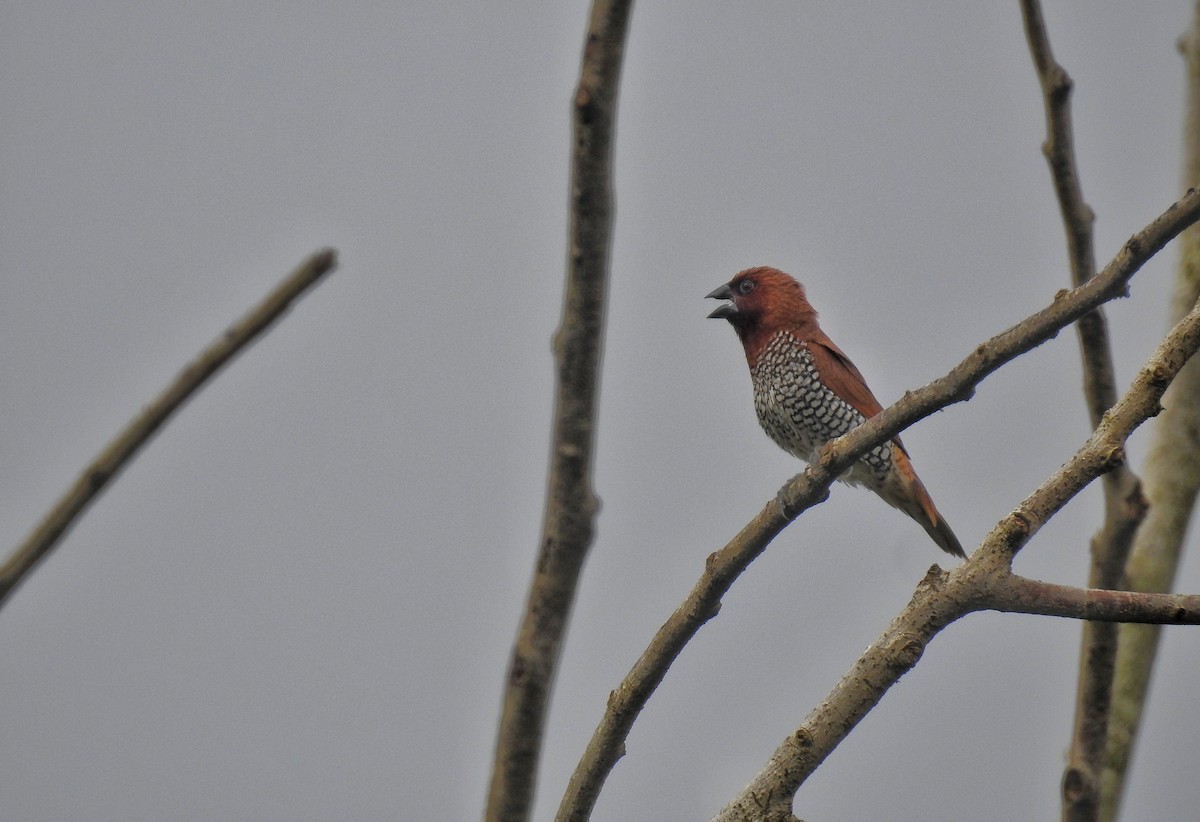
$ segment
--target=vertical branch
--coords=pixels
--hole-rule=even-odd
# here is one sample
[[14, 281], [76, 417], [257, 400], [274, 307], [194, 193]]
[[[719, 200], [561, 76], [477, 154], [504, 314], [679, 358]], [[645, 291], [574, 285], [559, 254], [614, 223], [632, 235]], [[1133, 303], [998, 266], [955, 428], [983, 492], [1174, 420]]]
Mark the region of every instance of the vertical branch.
[[[1127, 587], [1140, 591], [1169, 591], [1173, 586], [1186, 531], [1200, 488], [1200, 360], [1188, 363], [1162, 401], [1165, 409], [1156, 422], [1144, 472], [1146, 493], [1153, 505], [1134, 542], [1126, 571]], [[1108, 821], [1117, 819], [1127, 771], [1140, 724], [1159, 641], [1159, 626], [1121, 626], [1104, 768], [1100, 783], [1100, 819]], [[1179, 43], [1186, 62], [1186, 106], [1183, 147], [1183, 187], [1200, 186], [1200, 1], [1189, 30]], [[1181, 235], [1175, 288], [1170, 309], [1171, 321], [1183, 316], [1200, 298], [1200, 230], [1192, 226]]]
[[[1053, 56], [1038, 0], [1022, 0], [1021, 5], [1027, 39], [1042, 89], [1048, 131], [1043, 150], [1048, 163], [1065, 230], [1072, 283], [1077, 287], [1092, 277], [1095, 269], [1093, 233], [1094, 214], [1084, 201], [1076, 165], [1070, 105], [1071, 79]], [[1099, 778], [1106, 739], [1118, 629], [1114, 623], [1083, 622], [1073, 737], [1062, 783], [1064, 821], [1083, 822], [1097, 818]], [[1134, 535], [1147, 507], [1137, 478], [1123, 465], [1104, 476], [1105, 519], [1102, 528], [1092, 539], [1089, 587], [1109, 589], [1119, 587]], [[1105, 316], [1099, 308], [1080, 318], [1076, 326], [1082, 357], [1085, 399], [1093, 429], [1117, 400], [1114, 369]]]
[[[1057, 63], [1052, 53], [1038, 0], [1020, 0], [1026, 36], [1042, 90], [1047, 128], [1047, 137], [1042, 149], [1049, 165], [1066, 232], [1073, 284], [1077, 287], [1091, 277], [1095, 269], [1092, 232], [1094, 213], [1083, 199], [1075, 158], [1070, 102], [1073, 81], [1063, 67]], [[1115, 402], [1115, 387], [1110, 386], [1110, 392]], [[1098, 412], [1101, 413], [1111, 406], [1111, 402]]]
[[612, 156], [618, 85], [631, 0], [594, 0], [573, 105], [573, 134], [567, 276], [561, 324], [554, 338], [557, 383], [547, 496], [539, 552], [523, 619], [510, 658], [485, 817], [490, 822], [524, 822], [530, 815], [548, 703], [579, 576], [592, 539], [598, 502], [592, 488], [594, 442], [613, 217]]

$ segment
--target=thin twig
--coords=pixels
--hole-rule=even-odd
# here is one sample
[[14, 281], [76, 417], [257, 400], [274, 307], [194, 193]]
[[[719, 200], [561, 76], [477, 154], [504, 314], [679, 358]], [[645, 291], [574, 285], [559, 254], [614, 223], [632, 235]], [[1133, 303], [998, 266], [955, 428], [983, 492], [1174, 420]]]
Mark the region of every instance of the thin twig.
[[[1091, 278], [1094, 272], [1093, 211], [1084, 201], [1076, 163], [1070, 103], [1072, 80], [1053, 55], [1038, 0], [1020, 0], [1026, 35], [1041, 85], [1047, 129], [1043, 152], [1047, 159], [1064, 226], [1072, 281], [1077, 287]], [[1098, 809], [1099, 777], [1105, 744], [1115, 658], [1117, 651], [1117, 625], [1087, 622], [1082, 627], [1079, 677], [1073, 735], [1063, 782], [1063, 818], [1068, 822], [1094, 821]], [[1104, 476], [1105, 522], [1092, 541], [1089, 585], [1098, 588], [1114, 588], [1119, 586], [1134, 535], [1147, 507], [1138, 478], [1124, 464]], [[1076, 325], [1082, 357], [1084, 394], [1093, 429], [1116, 400], [1115, 373], [1105, 314], [1099, 308], [1081, 317]]]
[[573, 147], [567, 282], [561, 323], [553, 341], [558, 375], [547, 495], [540, 548], [522, 621], [511, 655], [502, 706], [485, 819], [489, 822], [523, 822], [530, 817], [548, 703], [578, 582], [592, 540], [598, 503], [592, 488], [592, 470], [613, 218], [613, 143], [621, 65], [632, 2], [628, 0], [593, 0], [578, 84], [573, 101]]
[[0, 568], [0, 607], [6, 602], [16, 588], [56, 546], [82, 514], [108, 484], [187, 400], [199, 390], [227, 363], [275, 323], [295, 301], [336, 267], [336, 252], [327, 248], [311, 256], [269, 293], [264, 300], [222, 334], [182, 370], [175, 380], [117, 435], [99, 454]]
[[624, 742], [637, 717], [682, 650], [703, 625], [719, 611], [722, 596], [783, 528], [808, 508], [824, 499], [833, 480], [870, 449], [896, 436], [902, 429], [950, 404], [967, 400], [980, 381], [1009, 361], [1039, 345], [1101, 303], [1125, 295], [1128, 280], [1152, 256], [1187, 226], [1200, 219], [1200, 194], [1192, 190], [1136, 235], [1132, 236], [1102, 272], [1083, 286], [1059, 293], [1049, 306], [980, 345], [945, 376], [913, 392], [826, 447], [818, 462], [788, 482], [768, 504], [726, 546], [709, 556], [704, 572], [686, 598], [656, 634], [635, 665], [609, 697], [607, 708], [572, 776], [555, 822], [580, 822], [587, 819], [602, 785], [624, 751]]
[[[1095, 215], [1083, 198], [1075, 157], [1070, 102], [1073, 81], [1063, 67], [1056, 62], [1051, 49], [1038, 0], [1020, 0], [1027, 40], [1042, 89], [1047, 130], [1043, 151], [1048, 163], [1067, 234], [1069, 260], [1073, 285], [1082, 285], [1095, 272], [1092, 230]], [[1112, 401], [1116, 399], [1115, 387], [1111, 387]], [[1111, 403], [1098, 411], [1101, 415]]]
[[[1123, 444], [1134, 429], [1157, 412], [1163, 393], [1200, 345], [1200, 302], [1158, 346], [1129, 389], [1075, 455], [992, 529], [966, 563], [948, 573], [933, 566], [909, 603], [805, 721], [776, 749], [766, 766], [734, 800], [714, 818], [714, 822], [751, 819], [790, 822], [792, 801], [799, 787], [899, 679], [918, 662], [929, 641], [943, 628], [971, 611], [991, 609], [1028, 613], [1051, 613], [1079, 618], [1118, 618], [1121, 606], [1138, 621], [1197, 622], [1198, 596], [1175, 602], [1171, 609], [1162, 597], [1083, 590], [1067, 595], [1068, 588], [1025, 580], [1010, 580], [1012, 558], [1034, 533], [1085, 486], [1123, 458]], [[1035, 599], [1022, 603], [1016, 596], [1022, 590]]]

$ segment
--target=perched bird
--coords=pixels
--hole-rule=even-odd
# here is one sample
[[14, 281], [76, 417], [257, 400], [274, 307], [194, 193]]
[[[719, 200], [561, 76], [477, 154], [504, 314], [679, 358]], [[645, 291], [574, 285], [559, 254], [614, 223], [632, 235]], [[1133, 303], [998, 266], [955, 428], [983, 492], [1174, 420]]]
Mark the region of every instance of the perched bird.
[[[883, 410], [856, 367], [820, 328], [817, 313], [808, 301], [803, 286], [789, 275], [771, 267], [756, 267], [739, 272], [735, 277], [706, 296], [727, 301], [707, 316], [729, 321], [742, 342], [752, 378], [755, 408], [762, 428], [784, 450], [810, 463], [823, 445]], [[849, 484], [865, 486], [920, 524], [943, 551], [965, 558], [961, 544], [935, 506], [913, 468], [902, 442], [897, 438], [870, 451], [839, 478]]]

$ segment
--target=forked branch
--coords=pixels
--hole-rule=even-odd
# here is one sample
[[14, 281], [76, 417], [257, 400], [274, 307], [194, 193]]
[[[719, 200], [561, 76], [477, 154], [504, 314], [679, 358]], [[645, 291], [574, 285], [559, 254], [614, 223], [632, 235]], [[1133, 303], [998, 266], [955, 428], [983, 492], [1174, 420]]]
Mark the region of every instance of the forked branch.
[[929, 641], [947, 625], [969, 612], [989, 609], [1094, 619], [1200, 625], [1200, 596], [1174, 597], [1168, 595], [1076, 589], [1012, 577], [1011, 559], [1037, 530], [1093, 479], [1123, 460], [1123, 443], [1137, 426], [1158, 412], [1160, 398], [1188, 359], [1200, 348], [1200, 302], [1159, 345], [1128, 390], [1075, 455], [992, 529], [966, 563], [947, 573], [933, 566], [909, 603], [805, 721], [778, 747], [763, 770], [714, 820], [720, 822], [755, 820], [794, 822], [791, 807], [797, 789], [876, 704], [897, 680], [917, 663]]
[[1128, 241], [1102, 272], [1081, 287], [1059, 293], [1051, 304], [1015, 326], [984, 342], [945, 376], [911, 393], [846, 435], [827, 445], [819, 462], [788, 482], [773, 499], [723, 548], [711, 555], [701, 576], [690, 593], [660, 629], [625, 678], [611, 694], [605, 712], [573, 774], [556, 816], [556, 822], [581, 822], [588, 819], [602, 785], [624, 751], [624, 742], [635, 720], [686, 644], [719, 609], [722, 598], [736, 579], [784, 527], [808, 508], [824, 499], [833, 480], [871, 448], [897, 435], [902, 429], [952, 403], [969, 399], [976, 385], [1001, 366], [1054, 336], [1057, 332], [1106, 301], [1125, 295], [1128, 281], [1144, 263], [1187, 226], [1200, 219], [1200, 194], [1191, 191]]

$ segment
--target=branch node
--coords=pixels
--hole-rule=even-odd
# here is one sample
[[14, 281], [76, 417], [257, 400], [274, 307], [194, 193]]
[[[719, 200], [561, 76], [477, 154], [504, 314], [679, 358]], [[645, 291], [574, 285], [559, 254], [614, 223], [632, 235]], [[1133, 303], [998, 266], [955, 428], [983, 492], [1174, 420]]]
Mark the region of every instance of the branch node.
[[1073, 89], [1074, 82], [1065, 69], [1059, 63], [1053, 63], [1049, 70], [1047, 81], [1050, 87], [1049, 93], [1054, 103], [1058, 105], [1064, 104], [1071, 93]]
[[711, 576], [714, 572], [717, 565], [719, 552], [712, 552], [707, 556], [705, 563], [705, 573]]
[[1019, 549], [1027, 540], [1032, 530], [1033, 517], [1022, 508], [1018, 507], [1011, 512], [1007, 518], [1003, 541], [1012, 553]]
[[[777, 493], [775, 497], [776, 504], [782, 517], [790, 522], [798, 516], [801, 511], [808, 507], [822, 503], [829, 498], [830, 491], [829, 487], [822, 488], [820, 495], [808, 502], [803, 504], [798, 501], [812, 493], [812, 486], [809, 469], [791, 478]], [[824, 468], [832, 457], [831, 450], [827, 447], [819, 461], [820, 467]]]
[[940, 590], [944, 587], [948, 578], [949, 574], [935, 563], [927, 571], [925, 575], [919, 583], [914, 596], [918, 596]]
[[1089, 791], [1089, 785], [1092, 781], [1089, 776], [1080, 767], [1074, 765], [1067, 768], [1064, 774], [1062, 789], [1064, 800], [1070, 804], [1078, 803]]
[[921, 637], [910, 633], [900, 633], [889, 645], [890, 661], [893, 667], [904, 670], [911, 669], [919, 660], [923, 653], [925, 642]]
[[1150, 507], [1150, 503], [1143, 491], [1142, 481], [1135, 479], [1128, 493], [1122, 500], [1124, 517], [1135, 522], [1139, 522], [1144, 519]]
[[1103, 456], [1104, 464], [1104, 471], [1111, 471], [1123, 465], [1126, 460], [1126, 453], [1124, 447], [1119, 444], [1109, 449]]
[[[1157, 387], [1165, 386], [1170, 382], [1176, 369], [1171, 368], [1168, 364], [1161, 362], [1156, 362], [1154, 365], [1146, 369], [1146, 373], [1149, 380]], [[1161, 411], [1161, 404], [1159, 404], [1157, 411]]]
[[584, 110], [591, 104], [591, 94], [589, 90], [583, 83], [577, 86], [574, 98], [574, 104], [577, 109]]

